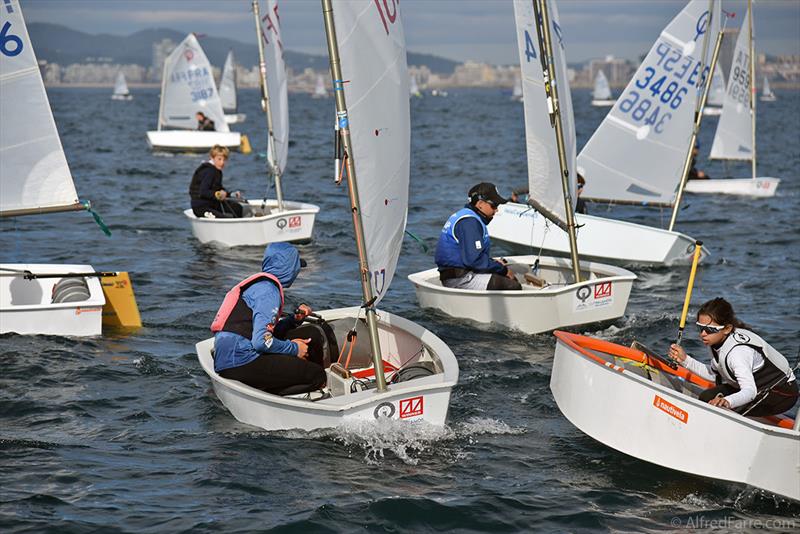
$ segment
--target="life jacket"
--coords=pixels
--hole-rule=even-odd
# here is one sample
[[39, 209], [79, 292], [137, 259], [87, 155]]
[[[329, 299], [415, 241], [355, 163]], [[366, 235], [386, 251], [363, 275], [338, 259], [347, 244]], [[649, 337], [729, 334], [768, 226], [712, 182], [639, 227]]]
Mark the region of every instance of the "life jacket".
[[759, 353], [763, 359], [762, 363], [754, 367], [753, 374], [758, 393], [771, 386], [783, 376], [789, 376], [788, 382], [794, 381], [794, 375], [788, 362], [784, 356], [756, 334], [746, 329], [736, 328], [725, 340], [718, 350], [711, 350], [715, 366], [723, 381], [732, 385], [738, 386], [735, 376], [729, 364], [728, 359], [733, 349], [743, 345], [751, 348]]
[[279, 279], [271, 274], [262, 272], [250, 276], [228, 291], [211, 325], [211, 332], [225, 331], [235, 333], [248, 339], [252, 339], [252, 328], [253, 312], [243, 299], [242, 295], [245, 290], [252, 285], [263, 280], [269, 280], [277, 286], [280, 294], [280, 305], [275, 319], [281, 318], [284, 301], [284, 292]]
[[481, 248], [488, 256], [490, 248], [490, 238], [488, 229], [481, 217], [468, 207], [464, 207], [451, 215], [443, 227], [436, 247], [435, 260], [436, 264], [441, 268], [446, 267], [467, 268], [462, 259], [461, 248], [454, 232], [455, 226], [460, 220], [471, 217], [479, 221], [482, 228], [482, 233]]

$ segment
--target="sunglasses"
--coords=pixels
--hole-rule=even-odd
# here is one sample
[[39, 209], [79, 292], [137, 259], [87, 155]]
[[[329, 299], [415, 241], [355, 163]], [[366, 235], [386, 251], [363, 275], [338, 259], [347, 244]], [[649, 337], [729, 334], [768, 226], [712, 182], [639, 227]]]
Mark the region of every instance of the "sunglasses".
[[700, 332], [704, 332], [708, 334], [716, 334], [721, 332], [727, 326], [716, 326], [708, 324], [709, 325], [704, 325], [698, 322], [696, 324]]

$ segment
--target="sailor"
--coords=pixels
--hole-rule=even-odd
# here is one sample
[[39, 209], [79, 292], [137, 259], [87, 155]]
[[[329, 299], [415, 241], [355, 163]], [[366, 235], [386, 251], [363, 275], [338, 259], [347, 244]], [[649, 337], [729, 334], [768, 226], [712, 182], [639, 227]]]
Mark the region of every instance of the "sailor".
[[[292, 284], [304, 263], [300, 258], [297, 249], [289, 243], [272, 243], [265, 248], [262, 264], [262, 272], [249, 277], [238, 284], [228, 292], [210, 328], [215, 334], [214, 368], [221, 377], [240, 381], [252, 387], [271, 393], [281, 395], [299, 394], [317, 390], [325, 385], [326, 375], [321, 362], [310, 361], [309, 345], [315, 343], [309, 338], [284, 339], [281, 333], [287, 330], [280, 320], [284, 302], [283, 290]], [[299, 308], [301, 313], [309, 314], [312, 310], [306, 305]]]
[[690, 170], [687, 178], [688, 180], [709, 179], [710, 177], [703, 171], [696, 169], [696, 160], [699, 154], [700, 145], [698, 141], [692, 149], [692, 158]]
[[485, 290], [521, 290], [521, 286], [505, 262], [492, 259], [490, 252], [490, 240], [487, 226], [497, 212], [499, 205], [507, 202], [498, 192], [494, 184], [485, 182], [474, 186], [468, 191], [469, 201], [463, 208], [451, 215], [442, 230], [436, 247], [435, 258], [442, 285], [451, 288]]
[[[214, 145], [209, 152], [209, 159], [201, 164], [195, 171], [191, 181], [189, 191], [193, 213], [196, 217], [219, 218], [237, 218], [243, 216], [243, 208], [239, 202], [228, 200], [229, 194], [222, 184], [223, 172], [230, 153], [229, 148], [219, 145]], [[239, 191], [233, 193], [234, 198], [241, 198]]]
[[203, 112], [199, 111], [196, 114], [196, 118], [198, 123], [196, 129], [199, 131], [215, 131], [215, 125], [214, 121], [208, 118]]
[[670, 347], [669, 355], [689, 370], [705, 379], [715, 381], [717, 385], [702, 392], [699, 399], [712, 405], [730, 409], [754, 417], [780, 414], [790, 409], [798, 399], [798, 384], [786, 358], [750, 329], [736, 317], [732, 305], [723, 298], [716, 298], [703, 304], [697, 313], [697, 325], [700, 330], [701, 341], [711, 349], [711, 364], [704, 364], [687, 355], [683, 348], [675, 344]]

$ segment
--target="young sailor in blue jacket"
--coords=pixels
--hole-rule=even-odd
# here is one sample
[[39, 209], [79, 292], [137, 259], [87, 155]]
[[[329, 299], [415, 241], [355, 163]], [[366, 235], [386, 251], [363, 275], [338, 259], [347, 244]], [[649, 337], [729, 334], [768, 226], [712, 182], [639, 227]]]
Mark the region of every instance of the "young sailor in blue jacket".
[[308, 360], [308, 347], [310, 339], [283, 339], [282, 333], [293, 327], [294, 323], [287, 328], [281, 319], [283, 304], [283, 290], [291, 285], [299, 273], [301, 265], [299, 254], [295, 247], [287, 243], [272, 243], [267, 246], [262, 260], [262, 272], [251, 276], [241, 282], [228, 292], [215, 318], [211, 328], [215, 333], [215, 347], [214, 360], [215, 370], [221, 377], [237, 380], [258, 389], [271, 393], [284, 395], [303, 393], [320, 389], [326, 383], [326, 376], [322, 365]]
[[443, 286], [450, 288], [484, 290], [521, 290], [521, 286], [505, 263], [491, 258], [490, 241], [487, 226], [497, 211], [500, 204], [508, 202], [498, 192], [494, 184], [484, 182], [473, 187], [468, 191], [469, 201], [463, 208], [451, 215], [442, 230], [436, 248], [435, 259]]

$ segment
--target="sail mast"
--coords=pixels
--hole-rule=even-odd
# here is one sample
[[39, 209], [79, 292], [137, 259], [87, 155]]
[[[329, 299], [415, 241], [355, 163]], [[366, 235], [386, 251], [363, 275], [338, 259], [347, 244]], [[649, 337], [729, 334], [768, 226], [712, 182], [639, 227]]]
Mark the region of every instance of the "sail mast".
[[749, 40], [750, 70], [750, 102], [751, 124], [752, 152], [751, 166], [752, 170], [752, 179], [756, 180], [756, 91], [754, 43], [753, 26], [753, 21], [752, 0], [748, 0], [748, 24]]
[[[674, 203], [668, 230], [673, 231], [675, 224], [693, 159], [693, 153], [703, 116], [703, 112], [711, 87], [710, 81], [716, 67], [717, 62], [723, 36], [723, 29], [721, 28], [717, 35], [715, 42], [710, 65], [708, 71], [709, 75], [704, 82], [704, 86], [699, 103], [696, 107], [693, 127], [688, 150]], [[713, 0], [709, 0], [709, 21], [706, 27], [702, 56], [704, 62], [707, 48], [709, 34], [712, 24], [717, 23], [713, 19]]]
[[564, 134], [558, 95], [558, 82], [555, 77], [554, 58], [550, 28], [550, 21], [547, 6], [547, 0], [534, 0], [533, 6], [537, 21], [541, 21], [540, 44], [542, 60], [546, 59], [544, 75], [545, 79], [545, 89], [548, 100], [551, 122], [555, 126], [555, 130], [561, 175], [562, 190], [566, 216], [574, 280], [577, 284], [581, 279], [576, 234], [576, 227], [569, 184], [570, 173], [567, 160], [564, 139]]
[[262, 110], [265, 112], [267, 122], [268, 136], [268, 162], [274, 181], [278, 206], [278, 210], [283, 210], [283, 197], [281, 183], [281, 169], [279, 168], [277, 156], [275, 152], [275, 146], [272, 115], [270, 105], [269, 89], [267, 84], [266, 65], [263, 39], [261, 27], [261, 19], [258, 0], [253, 0], [252, 4], [256, 28], [259, 58], [260, 85]]
[[349, 125], [348, 114], [343, 85], [343, 80], [335, 26], [334, 22], [332, 0], [321, 0], [334, 90], [338, 129], [344, 152], [350, 203], [359, 260], [363, 301], [365, 309], [377, 389], [379, 393], [387, 390], [377, 326], [377, 316], [374, 306], [375, 297], [372, 291], [360, 204], [356, 179], [356, 170]]

